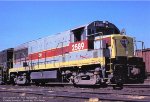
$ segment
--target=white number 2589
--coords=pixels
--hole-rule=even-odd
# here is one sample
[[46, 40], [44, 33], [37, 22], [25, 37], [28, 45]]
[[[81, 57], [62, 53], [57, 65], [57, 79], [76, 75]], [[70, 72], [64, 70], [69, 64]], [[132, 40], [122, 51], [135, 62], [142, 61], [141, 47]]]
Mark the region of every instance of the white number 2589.
[[84, 43], [83, 42], [81, 43], [73, 44], [72, 47], [72, 51], [75, 51], [84, 49]]

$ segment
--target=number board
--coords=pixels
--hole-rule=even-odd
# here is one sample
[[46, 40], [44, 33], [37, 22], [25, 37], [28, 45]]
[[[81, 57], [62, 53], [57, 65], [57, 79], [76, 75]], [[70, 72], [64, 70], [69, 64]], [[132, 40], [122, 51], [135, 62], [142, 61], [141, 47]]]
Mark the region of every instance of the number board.
[[70, 43], [69, 47], [70, 45], [70, 51], [74, 52], [72, 51], [78, 51], [86, 49], [88, 49], [88, 41], [87, 40], [83, 40], [83, 41], [76, 42], [74, 43]]

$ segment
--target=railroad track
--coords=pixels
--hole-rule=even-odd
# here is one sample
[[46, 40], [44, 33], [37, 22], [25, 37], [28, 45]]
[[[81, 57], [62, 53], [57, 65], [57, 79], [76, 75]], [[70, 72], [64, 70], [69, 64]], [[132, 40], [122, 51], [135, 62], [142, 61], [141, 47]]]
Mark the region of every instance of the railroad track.
[[[146, 84], [125, 84], [124, 83], [123, 88], [150, 88], [150, 82]], [[39, 86], [49, 87], [54, 86], [60, 86], [64, 87], [65, 86], [69, 86], [73, 87], [73, 85], [72, 84], [64, 83], [48, 83], [50, 84], [40, 85]], [[96, 85], [92, 86], [84, 86], [83, 84], [83, 87], [98, 88], [101, 88], [112, 87], [116, 85], [117, 84], [109, 84], [105, 86]], [[34, 84], [30, 84], [33, 85], [34, 85]], [[37, 85], [35, 85], [35, 86], [36, 86]], [[81, 87], [82, 87], [82, 86], [81, 85]]]
[[[123, 84], [123, 87], [128, 88], [128, 87], [131, 88], [150, 88], [150, 82], [148, 82], [144, 84]], [[43, 85], [38, 85], [41, 86], [47, 87], [52, 86], [74, 86], [72, 84], [68, 83], [50, 83]], [[98, 85], [92, 86], [98, 88], [107, 87], [111, 87], [117, 84], [109, 84], [106, 86], [102, 86]], [[34, 85], [36, 86], [36, 85], [32, 83], [31, 85], [28, 86]], [[11, 85], [6, 85], [9, 86], [13, 86]]]
[[[147, 82], [146, 84], [123, 84], [123, 87], [127, 88], [126, 87], [129, 87], [129, 88], [150, 88], [150, 82]], [[45, 84], [45, 86], [74, 86], [72, 84], [69, 84], [69, 83], [49, 83], [49, 84]], [[111, 87], [117, 84], [108, 84], [106, 87]], [[95, 85], [97, 88], [100, 88], [104, 86], [100, 86], [100, 85]], [[32, 85], [34, 85], [33, 83]], [[105, 87], [105, 86], [104, 87]]]
[[147, 85], [141, 84], [125, 84], [124, 87], [135, 88], [150, 88], [150, 84], [145, 84]]
[[[34, 85], [26, 86], [21, 86], [17, 85], [13, 86], [11, 85], [0, 85], [0, 87], [1, 89], [1, 86], [3, 87], [3, 86], [8, 88], [12, 87], [15, 88], [19, 87], [20, 88], [39, 88], [37, 87], [46, 88], [50, 88], [54, 89], [57, 88], [55, 89], [59, 88], [63, 88], [64, 90], [64, 87], [68, 89], [69, 87], [69, 91], [71, 89], [76, 89], [74, 90], [80, 89], [78, 90], [83, 89], [93, 89], [98, 90], [101, 89], [99, 90], [104, 89], [109, 89], [113, 91], [115, 89], [112, 89], [112, 86], [114, 85], [110, 85], [107, 87], [97, 87], [91, 86], [93, 87], [89, 86], [85, 86], [77, 87], [72, 86], [68, 85], [70, 86], [66, 85], [68, 86], [62, 85], [42, 85], [38, 86]], [[131, 88], [135, 90], [142, 90], [140, 89], [144, 90], [148, 90], [149, 89], [150, 91], [150, 85], [146, 84], [125, 84], [124, 87], [124, 89], [130, 88], [129, 89]]]
[[88, 91], [90, 92], [82, 91], [63, 90], [61, 89], [60, 91], [56, 90], [44, 89], [40, 89], [40, 87], [37, 91], [37, 88], [20, 88], [16, 87], [18, 88], [1, 88], [0, 92], [13, 93], [18, 93], [18, 94], [20, 93], [36, 95], [47, 97], [61, 97], [68, 98], [83, 99], [87, 99], [87, 100], [93, 97], [95, 97], [101, 100], [118, 101], [123, 101], [140, 102], [149, 102], [150, 98], [150, 95], [147, 93], [135, 93], [137, 92], [132, 93], [128, 92], [129, 91], [125, 92], [119, 91], [119, 90], [115, 92], [104, 91], [94, 92], [94, 91], [92, 92]]

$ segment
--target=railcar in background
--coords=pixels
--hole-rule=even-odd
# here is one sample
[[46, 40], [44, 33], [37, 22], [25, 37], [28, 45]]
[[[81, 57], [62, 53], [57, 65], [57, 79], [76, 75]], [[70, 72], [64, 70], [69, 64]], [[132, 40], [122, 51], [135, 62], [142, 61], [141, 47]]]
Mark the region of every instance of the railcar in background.
[[121, 33], [117, 27], [113, 24], [107, 21], [95, 21], [88, 24], [66, 31], [58, 34], [35, 40], [25, 43], [14, 48], [13, 55], [13, 67], [9, 71], [8, 78], [12, 84], [28, 84], [32, 83], [39, 84], [43, 84], [51, 82], [65, 83], [69, 83], [75, 85], [100, 85], [109, 83], [120, 84], [132, 82], [134, 81], [139, 82], [143, 82], [145, 77], [145, 65], [142, 58], [134, 56], [134, 42], [133, 38], [128, 36]]
[[140, 49], [136, 50], [136, 53], [135, 53], [137, 57], [142, 57], [145, 63], [145, 67], [147, 76], [150, 76], [150, 48], [145, 48], [147, 49]]

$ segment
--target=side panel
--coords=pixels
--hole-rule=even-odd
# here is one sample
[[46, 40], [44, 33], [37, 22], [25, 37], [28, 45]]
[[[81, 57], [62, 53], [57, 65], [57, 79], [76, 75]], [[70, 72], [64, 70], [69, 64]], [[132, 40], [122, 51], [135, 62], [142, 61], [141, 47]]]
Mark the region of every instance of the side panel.
[[[23, 62], [19, 63], [17, 62], [15, 67], [17, 67], [17, 69], [15, 68], [11, 69], [10, 72], [17, 71], [37, 70], [42, 69], [49, 69], [67, 67], [78, 66], [94, 64], [100, 64], [104, 65], [105, 63], [105, 56], [106, 56], [103, 48], [99, 47], [101, 46], [105, 46], [102, 43], [103, 41], [100, 39], [94, 42], [95, 49], [88, 49], [88, 41], [86, 40], [79, 41], [74, 43], [70, 43], [70, 34], [67, 32], [60, 34], [50, 37], [48, 37], [33, 41], [28, 43], [29, 44], [28, 51], [29, 49], [28, 64], [30, 66], [26, 67], [23, 67]], [[100, 45], [100, 41], [102, 41], [101, 44]]]
[[[105, 58], [103, 57], [98, 57], [96, 58], [91, 58], [85, 59], [87, 58], [80, 60], [75, 60], [66, 62], [62, 62], [58, 63], [60, 62], [54, 63], [40, 64], [41, 65], [35, 64], [34, 67], [31, 69], [33, 70], [48, 69], [54, 69], [55, 68], [56, 69], [66, 67], [80, 66], [85, 65], [96, 64], [100, 64], [100, 62], [103, 66], [105, 63]], [[13, 72], [21, 71], [25, 71], [30, 70], [24, 67], [19, 67], [21, 68], [13, 68], [9, 70], [10, 73]]]
[[32, 72], [30, 76], [32, 80], [33, 79], [56, 79], [57, 77], [57, 71], [55, 70], [53, 71], [48, 71], [36, 72]]

